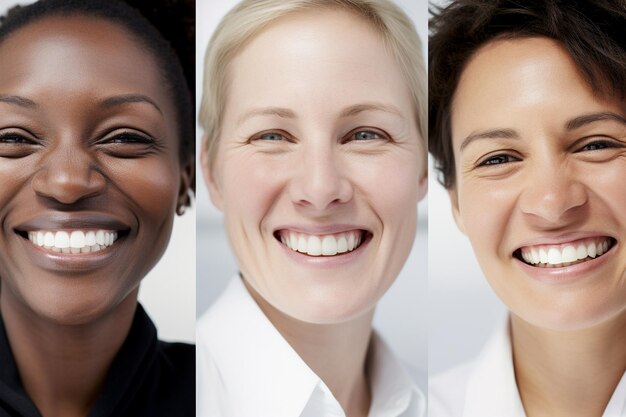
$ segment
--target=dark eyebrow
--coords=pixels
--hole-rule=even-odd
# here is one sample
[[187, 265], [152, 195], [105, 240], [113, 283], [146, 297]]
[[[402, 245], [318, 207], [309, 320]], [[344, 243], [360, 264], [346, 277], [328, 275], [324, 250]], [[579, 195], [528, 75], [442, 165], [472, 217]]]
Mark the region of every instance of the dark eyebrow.
[[472, 142], [479, 139], [493, 139], [497, 138], [514, 139], [519, 139], [519, 134], [515, 130], [511, 129], [492, 129], [494, 130], [489, 130], [470, 134], [470, 135], [465, 138], [461, 144], [460, 151], [461, 151], [465, 148]]
[[113, 107], [131, 103], [147, 103], [151, 105], [158, 110], [161, 114], [163, 113], [161, 109], [154, 100], [144, 95], [136, 94], [127, 94], [125, 95], [120, 95], [109, 97], [101, 101], [100, 105], [104, 107]]
[[615, 113], [609, 112], [598, 112], [584, 115], [576, 117], [566, 122], [565, 129], [569, 131], [577, 129], [585, 125], [598, 121], [602, 121], [606, 120], [613, 121], [626, 125], [626, 118]]
[[30, 109], [36, 108], [37, 104], [33, 101], [29, 99], [22, 97], [14, 95], [6, 95], [0, 94], [0, 102], [11, 104]]

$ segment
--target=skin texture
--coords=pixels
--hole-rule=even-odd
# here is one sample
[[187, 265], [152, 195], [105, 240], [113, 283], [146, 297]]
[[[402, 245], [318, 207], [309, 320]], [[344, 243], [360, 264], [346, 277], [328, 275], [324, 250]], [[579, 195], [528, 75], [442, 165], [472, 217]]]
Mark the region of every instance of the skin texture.
[[[231, 81], [224, 114], [223, 127], [214, 161], [203, 155], [203, 168], [213, 203], [224, 212], [227, 231], [246, 284], [265, 313], [309, 365], [326, 383], [349, 415], [365, 415], [369, 406], [364, 373], [364, 364], [375, 304], [394, 281], [407, 257], [415, 236], [417, 203], [426, 191], [426, 178], [420, 175], [424, 163], [420, 153], [422, 143], [413, 114], [413, 106], [399, 67], [374, 31], [359, 18], [341, 11], [330, 10], [293, 15], [279, 20], [251, 41], [233, 61], [230, 68]], [[280, 229], [303, 230], [315, 234], [337, 225], [370, 230], [372, 238], [358, 255], [342, 265], [319, 264], [295, 261], [287, 249], [273, 234]], [[397, 110], [364, 110], [342, 117], [344, 111], [354, 106], [375, 103]], [[379, 132], [371, 139], [357, 141], [353, 135], [361, 130]], [[250, 116], [251, 111], [277, 107], [284, 110]], [[270, 139], [264, 133], [275, 133]]]
[[[0, 275], [2, 279], [0, 306], [22, 379], [27, 391], [45, 416], [66, 415], [84, 415], [95, 399], [111, 361], [127, 334], [134, 313], [139, 283], [164, 252], [170, 236], [176, 205], [185, 198], [192, 167], [182, 167], [178, 155], [178, 140], [174, 104], [165, 91], [155, 62], [134, 39], [121, 28], [107, 21], [85, 17], [54, 17], [40, 20], [17, 31], [0, 45], [0, 151]], [[74, 228], [124, 229], [124, 235], [103, 256], [80, 263], [52, 260], [16, 231], [45, 229], [65, 230]], [[128, 95], [145, 97], [122, 103], [118, 100], [105, 105], [104, 100]], [[17, 100], [9, 97], [18, 96], [31, 101]]]
[[[626, 332], [626, 226], [624, 182], [626, 175], [626, 123], [609, 118], [581, 124], [575, 128], [567, 128], [567, 122], [584, 115], [611, 112], [617, 119], [626, 117], [626, 105], [618, 99], [596, 95], [581, 76], [570, 57], [556, 42], [542, 38], [493, 41], [477, 51], [464, 70], [455, 94], [452, 111], [452, 131], [458, 186], [450, 192], [455, 217], [460, 228], [469, 237], [478, 260], [490, 284], [512, 313], [513, 347], [519, 388], [528, 415], [600, 415], [626, 366], [624, 336]], [[512, 256], [516, 249], [539, 241], [550, 242], [573, 239], [580, 233], [614, 237], [617, 243], [601, 262], [579, 274], [537, 279], [537, 268], [528, 267]], [[512, 134], [495, 133], [463, 143], [471, 134], [510, 129]]]

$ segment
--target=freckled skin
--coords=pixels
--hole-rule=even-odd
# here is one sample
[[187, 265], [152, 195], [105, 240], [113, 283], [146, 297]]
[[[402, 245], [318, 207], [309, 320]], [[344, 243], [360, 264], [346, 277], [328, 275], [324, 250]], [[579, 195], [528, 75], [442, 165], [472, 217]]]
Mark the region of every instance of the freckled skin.
[[[554, 330], [572, 330], [588, 328], [625, 317], [626, 307], [626, 196], [624, 185], [626, 174], [626, 125], [613, 121], [599, 121], [569, 131], [565, 127], [567, 120], [589, 113], [610, 112], [626, 117], [626, 106], [623, 101], [594, 94], [562, 47], [550, 40], [539, 38], [492, 42], [481, 48], [469, 62], [461, 77], [452, 105], [452, 132], [458, 185], [451, 193], [457, 222], [469, 238], [486, 277], [498, 295], [515, 315], [536, 326]], [[589, 272], [588, 276], [566, 285], [552, 285], [530, 278], [511, 254], [531, 238], [559, 236], [570, 232], [593, 232], [614, 237], [619, 242], [609, 261]], [[471, 134], [493, 129], [513, 129], [519, 138], [495, 138], [474, 140], [461, 151], [461, 143]], [[509, 163], [488, 166], [480, 165], [491, 157], [506, 154]], [[603, 150], [586, 147], [595, 140], [608, 140], [611, 146]]]

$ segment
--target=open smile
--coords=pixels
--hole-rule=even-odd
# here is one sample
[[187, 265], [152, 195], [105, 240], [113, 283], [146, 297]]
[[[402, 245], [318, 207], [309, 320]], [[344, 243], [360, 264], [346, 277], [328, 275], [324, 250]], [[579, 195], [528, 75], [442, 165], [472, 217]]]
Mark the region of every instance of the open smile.
[[371, 237], [371, 233], [366, 230], [360, 229], [349, 230], [338, 233], [328, 234], [309, 234], [285, 229], [281, 229], [274, 233], [275, 238], [279, 241], [286, 247], [295, 252], [314, 257], [334, 257], [343, 255], [351, 252], [357, 249]]
[[544, 244], [520, 247], [513, 254], [514, 257], [527, 265], [538, 268], [562, 268], [591, 261], [604, 255], [617, 243], [616, 239], [608, 236], [581, 239], [561, 244]]
[[34, 245], [46, 251], [68, 254], [76, 254], [97, 252], [105, 249], [111, 246], [121, 237], [125, 235], [128, 231], [117, 231], [101, 229], [81, 229], [77, 230], [42, 230], [23, 232], [18, 232], [19, 235], [27, 239]]

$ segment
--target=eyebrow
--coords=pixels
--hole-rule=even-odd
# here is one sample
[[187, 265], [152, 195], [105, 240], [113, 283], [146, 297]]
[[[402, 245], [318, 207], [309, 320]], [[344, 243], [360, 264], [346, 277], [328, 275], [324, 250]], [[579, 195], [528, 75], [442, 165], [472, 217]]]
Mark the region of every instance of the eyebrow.
[[599, 121], [615, 121], [624, 125], [626, 125], [626, 118], [615, 113], [611, 112], [597, 112], [576, 117], [566, 122], [565, 129], [569, 131], [574, 130], [589, 124]]
[[31, 109], [36, 108], [37, 104], [33, 101], [29, 99], [20, 96], [12, 95], [8, 95], [0, 94], [0, 102], [8, 104], [16, 105], [20, 107]]
[[511, 129], [494, 129], [490, 130], [473, 133], [466, 137], [461, 144], [460, 151], [467, 147], [470, 143], [476, 140], [483, 139], [494, 139], [498, 138], [511, 139], [519, 139], [519, 134], [515, 130]]
[[[352, 117], [367, 111], [380, 111], [390, 113], [398, 116], [403, 117], [401, 111], [394, 106], [380, 103], [362, 103], [350, 106], [341, 111], [338, 117], [343, 118]], [[252, 109], [239, 118], [238, 123], [239, 124], [252, 117], [259, 116], [276, 116], [281, 118], [292, 119], [297, 117], [294, 111], [287, 108], [277, 107], [268, 107], [262, 108]]]
[[146, 103], [151, 105], [162, 114], [163, 114], [161, 109], [154, 100], [147, 96], [139, 94], [128, 94], [124, 95], [120, 95], [109, 97], [101, 101], [100, 106], [108, 108], [127, 104], [136, 103]]

